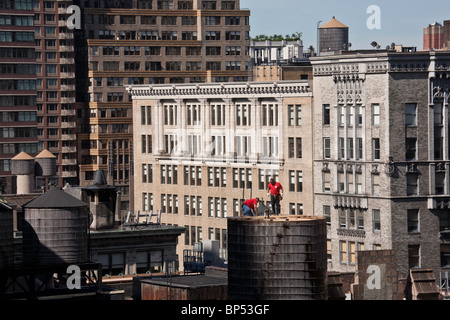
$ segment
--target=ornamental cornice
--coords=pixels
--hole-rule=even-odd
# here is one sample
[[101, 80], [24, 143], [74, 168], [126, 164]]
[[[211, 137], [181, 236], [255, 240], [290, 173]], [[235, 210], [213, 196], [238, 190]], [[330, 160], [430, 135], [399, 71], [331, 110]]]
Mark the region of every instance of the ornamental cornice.
[[270, 96], [275, 98], [279, 97], [300, 96], [312, 96], [312, 91], [310, 85], [305, 81], [280, 81], [282, 82], [265, 83], [261, 82], [245, 83], [218, 83], [198, 84], [194, 85], [190, 84], [172, 85], [145, 85], [127, 86], [126, 88], [130, 95], [135, 99], [161, 99], [168, 98], [185, 99], [203, 97], [218, 98], [261, 97]]

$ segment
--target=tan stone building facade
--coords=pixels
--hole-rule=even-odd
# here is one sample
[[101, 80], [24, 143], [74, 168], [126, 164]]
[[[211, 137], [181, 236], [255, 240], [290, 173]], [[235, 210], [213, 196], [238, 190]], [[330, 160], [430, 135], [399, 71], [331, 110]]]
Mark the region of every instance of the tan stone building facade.
[[179, 256], [183, 249], [191, 249], [194, 244], [206, 239], [219, 240], [222, 250], [227, 248], [227, 217], [241, 215], [241, 203], [248, 199], [258, 197], [268, 203], [267, 186], [270, 178], [274, 177], [284, 187], [284, 198], [281, 204], [282, 214], [311, 214], [313, 210], [312, 152], [313, 148], [312, 133], [312, 93], [307, 81], [242, 83], [161, 85], [128, 86], [128, 92], [133, 97], [135, 189], [135, 209], [144, 212], [161, 210], [161, 220], [163, 224], [187, 227], [186, 233], [180, 237]]

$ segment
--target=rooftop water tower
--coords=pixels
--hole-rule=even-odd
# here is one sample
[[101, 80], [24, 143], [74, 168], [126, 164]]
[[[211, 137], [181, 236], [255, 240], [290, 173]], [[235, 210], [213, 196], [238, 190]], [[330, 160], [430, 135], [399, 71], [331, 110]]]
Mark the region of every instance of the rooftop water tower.
[[40, 266], [51, 266], [65, 264], [79, 264], [88, 262], [88, 238], [89, 216], [88, 205], [80, 200], [57, 188], [51, 188], [50, 190], [38, 197], [23, 206], [25, 213], [23, 229], [23, 261], [25, 265]]
[[228, 294], [230, 300], [327, 300], [327, 253], [326, 222], [324, 218], [304, 216], [286, 216], [260, 217], [246, 217], [228, 218]]
[[11, 173], [17, 176], [17, 194], [29, 194], [34, 192], [35, 183], [34, 181], [35, 177], [34, 172], [35, 174], [34, 165], [35, 159], [26, 153], [21, 151], [18, 155], [11, 159]]
[[319, 54], [321, 53], [340, 54], [340, 51], [348, 49], [349, 41], [349, 27], [345, 25], [339, 21], [333, 16], [331, 20], [319, 28]]
[[56, 175], [56, 156], [54, 155], [50, 152], [48, 150], [44, 149], [42, 152], [37, 155], [35, 159], [36, 165], [36, 176], [41, 177], [51, 177]]

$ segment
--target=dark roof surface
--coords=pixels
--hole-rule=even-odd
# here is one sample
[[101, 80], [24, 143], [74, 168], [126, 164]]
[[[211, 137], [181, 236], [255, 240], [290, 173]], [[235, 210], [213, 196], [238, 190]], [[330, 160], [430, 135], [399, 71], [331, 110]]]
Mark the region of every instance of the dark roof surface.
[[84, 207], [88, 206], [88, 204], [78, 199], [58, 188], [53, 188], [48, 191], [40, 196], [29, 202], [22, 207], [27, 208], [67, 208]]
[[106, 180], [104, 174], [102, 170], [97, 170], [94, 175], [94, 184], [91, 186], [85, 187], [81, 189], [88, 190], [100, 190], [113, 189], [117, 189], [113, 186], [107, 185]]
[[216, 286], [222, 286], [228, 284], [228, 278], [215, 277], [203, 275], [187, 275], [183, 276], [174, 276], [169, 279], [165, 278], [165, 277], [149, 279], [141, 280], [141, 282], [154, 285], [167, 286], [170, 282], [170, 286], [180, 288], [196, 288]]

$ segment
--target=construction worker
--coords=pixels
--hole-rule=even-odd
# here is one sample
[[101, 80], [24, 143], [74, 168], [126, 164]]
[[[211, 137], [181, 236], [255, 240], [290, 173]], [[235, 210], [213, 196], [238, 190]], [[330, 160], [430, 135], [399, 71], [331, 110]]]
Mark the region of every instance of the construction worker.
[[245, 216], [256, 216], [257, 214], [257, 207], [260, 200], [259, 198], [254, 198], [256, 199], [250, 199], [244, 202], [242, 206], [243, 211], [242, 215]]
[[283, 188], [279, 182], [275, 182], [275, 178], [271, 178], [269, 184], [268, 183], [267, 193], [271, 200], [272, 211], [274, 215], [279, 215], [281, 211], [280, 206], [280, 201], [282, 200], [283, 194]]

